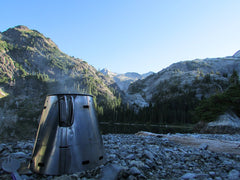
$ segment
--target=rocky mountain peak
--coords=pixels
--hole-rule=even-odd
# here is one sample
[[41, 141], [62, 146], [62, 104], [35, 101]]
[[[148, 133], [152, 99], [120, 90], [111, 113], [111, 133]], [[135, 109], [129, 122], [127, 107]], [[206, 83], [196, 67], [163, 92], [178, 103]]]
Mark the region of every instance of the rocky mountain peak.
[[117, 75], [117, 74], [110, 71], [106, 68], [103, 69], [99, 71], [101, 72], [101, 73], [107, 76], [113, 77]]
[[49, 38], [47, 38], [42, 34], [36, 30], [32, 30], [25, 26], [21, 25], [17, 26], [13, 27], [15, 28], [10, 28], [5, 31], [2, 33], [3, 37], [2, 39], [14, 45], [15, 46], [23, 46], [34, 47], [43, 49], [46, 48], [57, 48], [57, 45]]
[[124, 74], [126, 75], [124, 76], [130, 77], [128, 78], [141, 79], [142, 77], [139, 73], [133, 72], [128, 72]]
[[14, 29], [25, 30], [30, 30], [27, 26], [21, 25], [17, 25], [19, 26], [15, 26]]
[[240, 57], [240, 50], [239, 50], [232, 56], [234, 57], [238, 57], [236, 58]]
[[9, 28], [5, 31], [3, 32], [5, 36], [6, 35], [10, 35], [14, 33], [15, 31], [15, 33], [19, 32], [17, 33], [25, 31], [31, 31], [28, 27], [21, 25], [19, 25], [12, 28]]

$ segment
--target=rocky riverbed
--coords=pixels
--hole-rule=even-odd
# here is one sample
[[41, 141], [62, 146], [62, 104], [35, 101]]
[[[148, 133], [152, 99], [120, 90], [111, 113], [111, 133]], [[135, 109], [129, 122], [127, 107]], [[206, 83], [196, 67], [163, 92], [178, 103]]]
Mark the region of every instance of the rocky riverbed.
[[[138, 133], [137, 135], [117, 134], [102, 135], [106, 153], [106, 160], [105, 164], [92, 170], [83, 172], [78, 172], [73, 174], [58, 176], [50, 176], [34, 174], [27, 169], [27, 165], [31, 158], [31, 153], [33, 148], [34, 140], [27, 140], [23, 141], [0, 143], [0, 163], [9, 156], [19, 159], [21, 162], [21, 166], [18, 171], [23, 179], [55, 179], [59, 180], [66, 179], [72, 180], [85, 179], [130, 179], [128, 180], [140, 179], [205, 179], [209, 180], [214, 179], [228, 179], [235, 180], [240, 179], [240, 135], [215, 135], [193, 134], [180, 134], [156, 135]], [[218, 146], [218, 152], [211, 148], [215, 142], [217, 145], [219, 142], [231, 144], [234, 151], [227, 151]], [[11, 179], [11, 175], [0, 169], [0, 179]], [[194, 140], [199, 143], [188, 143], [189, 139]]]

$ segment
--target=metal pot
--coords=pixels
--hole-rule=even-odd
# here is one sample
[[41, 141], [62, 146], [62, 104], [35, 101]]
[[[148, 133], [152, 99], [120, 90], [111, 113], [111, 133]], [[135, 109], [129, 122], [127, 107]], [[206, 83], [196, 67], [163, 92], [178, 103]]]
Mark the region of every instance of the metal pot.
[[30, 169], [34, 172], [42, 174], [55, 175], [67, 174], [90, 169], [100, 165], [104, 162], [105, 157], [103, 144], [101, 136], [99, 132], [97, 119], [94, 108], [93, 98], [91, 95], [81, 94], [53, 94], [47, 96], [38, 129], [35, 142], [31, 161], [29, 165]]

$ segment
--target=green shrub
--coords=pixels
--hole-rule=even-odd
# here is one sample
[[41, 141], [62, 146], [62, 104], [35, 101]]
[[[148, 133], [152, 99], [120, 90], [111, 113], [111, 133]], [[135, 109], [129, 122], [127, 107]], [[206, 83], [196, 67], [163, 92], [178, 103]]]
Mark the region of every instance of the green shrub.
[[216, 120], [217, 118], [218, 117], [223, 114], [228, 110], [230, 110], [237, 114], [240, 118], [240, 86], [238, 85], [233, 86], [229, 87], [227, 91], [223, 93], [212, 96], [209, 98], [201, 101], [201, 103], [196, 107], [194, 111], [195, 119], [196, 123], [197, 121], [201, 121], [210, 122]]

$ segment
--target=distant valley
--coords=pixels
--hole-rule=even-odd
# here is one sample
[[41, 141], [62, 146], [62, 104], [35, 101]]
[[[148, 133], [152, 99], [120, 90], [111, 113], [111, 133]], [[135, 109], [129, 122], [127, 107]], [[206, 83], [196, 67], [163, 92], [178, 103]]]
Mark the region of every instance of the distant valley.
[[112, 72], [107, 69], [102, 69], [100, 72], [106, 76], [108, 76], [113, 79], [122, 91], [126, 92], [130, 84], [138, 80], [146, 78], [148, 76], [153, 74], [153, 72], [149, 72], [144, 74], [140, 74], [135, 72], [128, 72], [123, 74], [119, 74], [115, 73]]

